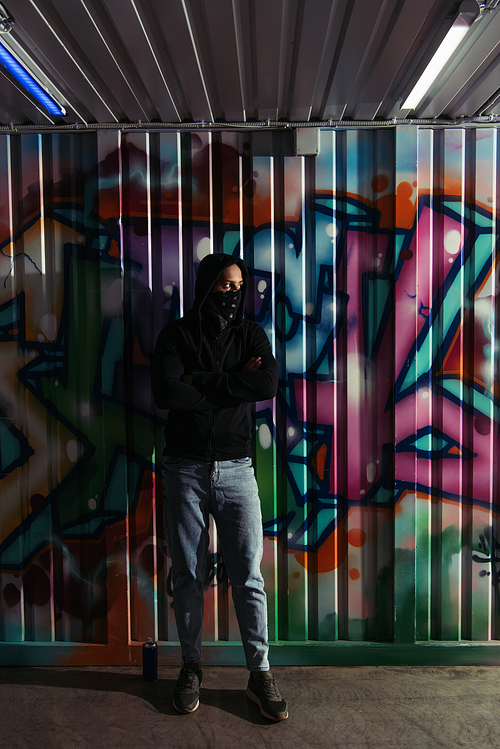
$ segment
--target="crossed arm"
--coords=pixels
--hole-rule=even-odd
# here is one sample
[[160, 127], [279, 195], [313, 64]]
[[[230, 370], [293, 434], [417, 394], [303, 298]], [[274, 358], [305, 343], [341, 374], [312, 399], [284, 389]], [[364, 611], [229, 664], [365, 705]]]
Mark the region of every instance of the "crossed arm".
[[[249, 360], [243, 367], [242, 372], [255, 371], [259, 369], [263, 359], [259, 356], [252, 356]], [[193, 376], [190, 374], [183, 374], [180, 379], [181, 381], [187, 384], [192, 385]]]
[[156, 348], [152, 371], [152, 386], [155, 403], [160, 408], [192, 411], [213, 409], [236, 406], [243, 402], [254, 402], [274, 397], [278, 383], [277, 365], [271, 351], [267, 337], [260, 326], [257, 330], [253, 344], [255, 353], [244, 365], [241, 372], [213, 372], [195, 371], [191, 373], [185, 373], [185, 369], [174, 337], [169, 336], [168, 332], [160, 334]]

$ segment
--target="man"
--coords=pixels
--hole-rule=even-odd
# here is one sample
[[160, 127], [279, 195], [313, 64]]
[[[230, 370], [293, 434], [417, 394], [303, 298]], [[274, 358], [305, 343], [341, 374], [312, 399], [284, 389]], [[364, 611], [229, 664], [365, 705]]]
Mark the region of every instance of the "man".
[[182, 669], [174, 692], [173, 703], [178, 712], [189, 713], [198, 708], [201, 677], [201, 655], [205, 574], [208, 546], [209, 513], [214, 516], [220, 545], [230, 584], [248, 669], [250, 674], [246, 695], [260, 706], [261, 713], [271, 720], [279, 721], [288, 717], [287, 707], [268, 668], [267, 606], [260, 566], [263, 547], [261, 508], [251, 457], [252, 403], [275, 397], [278, 382], [277, 365], [261, 325], [242, 319], [248, 272], [243, 260], [218, 252], [202, 259], [197, 273], [194, 306], [184, 317], [164, 327], [157, 340], [152, 373], [153, 394], [157, 407], [170, 409], [165, 432], [166, 443], [162, 470], [166, 537], [172, 563], [174, 609], [182, 653]]

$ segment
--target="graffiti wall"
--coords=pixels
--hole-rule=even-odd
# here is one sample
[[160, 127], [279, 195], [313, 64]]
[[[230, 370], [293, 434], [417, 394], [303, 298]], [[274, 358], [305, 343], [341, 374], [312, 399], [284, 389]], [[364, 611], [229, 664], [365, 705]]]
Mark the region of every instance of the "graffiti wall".
[[[176, 642], [168, 550], [163, 536], [160, 464], [166, 414], [154, 408], [148, 379], [155, 339], [164, 324], [182, 315], [192, 302], [197, 263], [209, 252], [224, 251], [244, 258], [251, 271], [246, 314], [266, 329], [280, 367], [280, 389], [276, 399], [255, 407], [254, 461], [262, 500], [265, 540], [263, 565], [268, 595], [270, 639], [305, 647], [312, 642], [490, 642], [499, 638], [500, 534], [498, 516], [500, 282], [497, 239], [498, 169], [498, 129], [422, 129], [408, 127], [321, 132], [319, 156], [295, 157], [289, 132], [83, 133], [0, 135], [0, 638], [0, 642], [30, 646], [23, 663], [35, 659], [33, 645], [51, 645], [43, 662], [106, 662], [130, 662], [130, 647], [151, 636], [168, 645]], [[204, 638], [208, 644], [238, 642], [238, 631], [223, 561], [213, 527], [207, 578]]]

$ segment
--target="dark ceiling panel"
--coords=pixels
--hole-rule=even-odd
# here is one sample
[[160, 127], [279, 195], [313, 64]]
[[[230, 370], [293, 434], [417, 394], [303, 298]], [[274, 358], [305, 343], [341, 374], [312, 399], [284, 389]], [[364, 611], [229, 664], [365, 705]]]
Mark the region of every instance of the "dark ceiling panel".
[[[162, 46], [156, 51], [160, 59], [165, 48], [172, 61], [177, 77], [188, 107], [186, 115], [188, 119], [211, 121], [212, 104], [197, 62], [193, 40], [190, 34], [191, 27], [183, 7], [187, 9], [187, 0], [171, 0], [167, 3], [162, 0], [155, 0], [155, 14], [159, 24], [164, 42]], [[144, 11], [149, 4], [149, 0], [142, 0], [141, 5]], [[202, 60], [205, 68], [210, 67], [210, 61]], [[203, 50], [197, 49], [200, 59]]]
[[[255, 17], [255, 5], [249, 0], [241, 0], [241, 2], [232, 2], [232, 16], [234, 20], [234, 37], [236, 49], [236, 62], [240, 83], [240, 95], [243, 121], [258, 119], [259, 115], [259, 95], [257, 63], [258, 57], [258, 34]], [[231, 64], [230, 58], [226, 63]]]
[[[119, 104], [129, 120], [154, 120], [160, 118], [141, 77], [134, 60], [118, 31], [113, 16], [101, 0], [78, 0], [78, 5], [83, 11], [82, 24], [86, 23], [89, 31], [86, 37], [85, 53], [91, 59], [102, 80], [106, 80]], [[72, 8], [74, 3], [64, 3], [67, 25], [72, 26]], [[120, 18], [124, 15], [118, 14]]]
[[[52, 13], [50, 17], [51, 25], [84, 71], [93, 85], [103, 96], [114, 116], [119, 120], [149, 119], [133, 94], [133, 87], [127, 82], [130, 78], [132, 71], [127, 71], [127, 77], [121, 74], [121, 69], [110, 48], [112, 27], [101, 6], [92, 5], [87, 1], [87, 5], [77, 0], [66, 0], [54, 4], [59, 14]], [[78, 29], [78, 42], [73, 33], [69, 29]]]
[[154, 7], [148, 0], [133, 3], [128, 0], [105, 0], [106, 9], [127, 52], [130, 62], [136, 69], [145, 91], [154, 105], [154, 119], [167, 122], [190, 118], [190, 113], [163, 35], [158, 16]]
[[[341, 54], [334, 81], [330, 93], [329, 104], [342, 105], [343, 109], [342, 115], [352, 118], [350, 100], [354, 93], [356, 85], [366, 70], [366, 61], [372, 51], [375, 41], [373, 37], [375, 30], [380, 30], [379, 20], [382, 6], [378, 3], [365, 4], [364, 0], [356, 0], [345, 39], [342, 46]], [[356, 66], [352, 64], [353, 57], [357, 62]], [[382, 5], [387, 11], [387, 2]], [[386, 18], [389, 18], [389, 11]]]
[[253, 50], [254, 65], [255, 70], [253, 76], [256, 82], [254, 108], [256, 112], [257, 119], [278, 119], [281, 115], [279, 111], [278, 98], [280, 74], [280, 52], [283, 9], [281, 3], [264, 4], [255, 2], [254, 23], [255, 28]]
[[[398, 93], [398, 87], [401, 81], [401, 72], [407, 70], [414, 57], [410, 51], [420, 42], [419, 34], [434, 5], [434, 0], [424, 0], [417, 4], [397, 4], [392, 13], [391, 22], [387, 27], [387, 31], [371, 70], [367, 72], [358, 102], [359, 105], [368, 98], [372, 101], [377, 103], [377, 109], [372, 116], [387, 117], [389, 113], [388, 106], [394, 106], [394, 100]], [[355, 116], [359, 119], [360, 115], [357, 111]]]
[[333, 4], [324, 36], [321, 60], [317, 74], [315, 86], [311, 98], [311, 118], [318, 119], [340, 116], [344, 105], [336, 105], [329, 101], [332, 83], [336, 76], [338, 64], [345, 37], [349, 24], [354, 4], [348, 0], [341, 0]]
[[296, 17], [300, 24], [295, 35], [294, 52], [294, 60], [292, 76], [289, 82], [287, 108], [291, 120], [305, 121], [309, 119], [311, 110], [311, 94], [316, 84], [318, 70], [321, 63], [323, 49], [333, 4], [324, 0], [308, 0], [303, 7], [303, 12]]
[[39, 77], [55, 84], [54, 97], [67, 108], [67, 117], [54, 119], [44, 114], [5, 72], [0, 105], [0, 119], [5, 125], [164, 122], [234, 122], [272, 120], [300, 122], [334, 119], [373, 121], [396, 118], [467, 118], [479, 113], [498, 114], [500, 15], [495, 0], [482, 3], [482, 16], [472, 27], [455, 56], [413, 113], [399, 109], [460, 9], [460, 2], [449, 0], [9, 0], [16, 24], [10, 34], [0, 36], [25, 63], [28, 55], [38, 67]]
[[213, 59], [214, 71], [218, 86], [218, 95], [221, 101], [222, 117], [227, 121], [243, 121], [243, 110], [235, 31], [234, 17], [231, 0], [220, 0], [216, 3], [206, 3], [207, 32], [210, 36]]
[[389, 97], [392, 101], [397, 88], [397, 80], [398, 72], [411, 62], [413, 57], [411, 53], [415, 40], [433, 5], [433, 0], [428, 0], [417, 5], [412, 5], [395, 2], [386, 5], [383, 13], [379, 13], [376, 27], [373, 31], [363, 61], [363, 65], [358, 72], [355, 86], [347, 104], [346, 114], [358, 119], [371, 119], [377, 116], [381, 116], [380, 111]]

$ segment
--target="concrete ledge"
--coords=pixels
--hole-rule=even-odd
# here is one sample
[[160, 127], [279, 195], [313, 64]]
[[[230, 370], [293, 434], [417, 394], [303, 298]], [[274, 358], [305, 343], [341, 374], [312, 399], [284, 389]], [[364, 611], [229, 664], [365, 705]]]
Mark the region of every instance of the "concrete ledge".
[[[436, 641], [402, 644], [342, 641], [331, 642], [306, 641], [302, 642], [273, 642], [270, 647], [270, 659], [272, 664], [278, 666], [349, 666], [404, 665], [436, 666], [441, 665], [500, 665], [500, 641], [486, 642], [444, 642]], [[142, 644], [136, 643], [120, 646], [108, 646], [101, 644], [16, 642], [0, 644], [0, 666], [136, 666], [142, 664]], [[242, 645], [237, 642], [204, 643], [203, 661], [206, 666], [245, 666]], [[159, 642], [159, 664], [165, 666], [177, 666], [180, 662], [180, 644]]]

